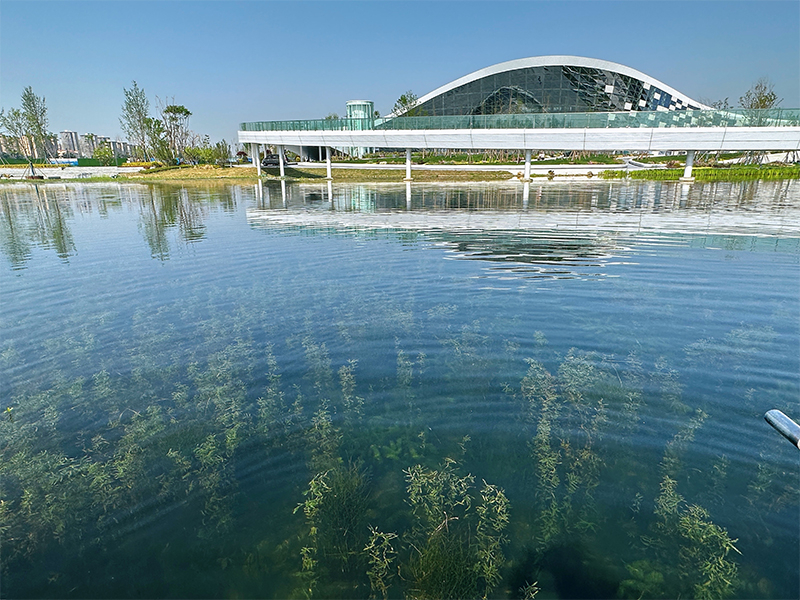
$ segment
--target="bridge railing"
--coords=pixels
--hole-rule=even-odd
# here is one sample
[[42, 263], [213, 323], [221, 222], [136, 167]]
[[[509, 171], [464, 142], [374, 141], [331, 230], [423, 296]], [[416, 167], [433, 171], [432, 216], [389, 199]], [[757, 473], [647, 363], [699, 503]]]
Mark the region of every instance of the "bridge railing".
[[375, 119], [367, 118], [360, 119], [356, 118], [339, 118], [337, 119], [297, 120], [275, 121], [264, 121], [240, 123], [240, 131], [358, 131], [375, 129]]
[[240, 131], [338, 131], [465, 129], [515, 129], [590, 128], [735, 127], [800, 126], [800, 109], [732, 109], [728, 110], [690, 110], [572, 113], [541, 113], [494, 115], [434, 116], [397, 117], [382, 119], [332, 119], [252, 122], [240, 124]]

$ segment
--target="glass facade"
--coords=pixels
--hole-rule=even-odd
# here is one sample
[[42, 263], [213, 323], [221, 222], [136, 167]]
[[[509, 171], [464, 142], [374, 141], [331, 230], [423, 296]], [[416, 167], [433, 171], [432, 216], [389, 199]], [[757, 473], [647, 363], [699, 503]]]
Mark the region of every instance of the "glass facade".
[[644, 81], [609, 70], [587, 67], [559, 65], [520, 68], [485, 76], [445, 92], [420, 104], [418, 114], [430, 116], [477, 115], [547, 113], [678, 110], [689, 108], [698, 109], [702, 108], [686, 98], [674, 96]]

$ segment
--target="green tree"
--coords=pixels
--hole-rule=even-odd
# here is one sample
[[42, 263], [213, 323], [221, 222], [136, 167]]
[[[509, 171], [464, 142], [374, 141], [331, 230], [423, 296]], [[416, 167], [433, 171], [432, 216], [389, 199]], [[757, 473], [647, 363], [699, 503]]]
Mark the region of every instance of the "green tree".
[[418, 108], [419, 98], [413, 91], [408, 90], [398, 98], [392, 109], [392, 113], [396, 116], [422, 116], [422, 111]]
[[160, 107], [161, 119], [165, 134], [165, 138], [175, 158], [182, 158], [185, 150], [189, 143], [191, 133], [188, 127], [188, 121], [192, 114], [185, 106], [174, 104], [174, 97], [169, 105], [157, 98]]
[[12, 107], [6, 114], [4, 110], [0, 110], [0, 125], [9, 144], [17, 155], [23, 155], [23, 149], [20, 142], [25, 135], [26, 130], [24, 117], [21, 110]]
[[0, 110], [0, 126], [13, 141], [12, 145], [17, 152], [23, 155], [30, 161], [35, 157], [44, 157], [47, 153], [47, 144], [53, 135], [47, 131], [48, 122], [45, 98], [36, 96], [29, 85], [23, 90], [20, 109], [12, 108], [6, 114], [4, 110]]
[[30, 149], [31, 155], [35, 154], [40, 157], [46, 156], [46, 142], [49, 136], [47, 130], [48, 123], [46, 103], [44, 97], [35, 96], [31, 86], [27, 86], [23, 91], [21, 98], [21, 109], [26, 129], [26, 136], [29, 140], [31, 145]]
[[739, 100], [740, 106], [745, 109], [768, 109], [777, 107], [782, 101], [774, 91], [774, 84], [766, 77], [760, 77]]
[[195, 142], [187, 147], [184, 152], [185, 158], [189, 161], [196, 164], [222, 164], [228, 161], [230, 157], [230, 147], [224, 139], [213, 145], [210, 142], [210, 136], [206, 135], [200, 140], [195, 139]]
[[110, 145], [105, 143], [99, 145], [94, 151], [92, 157], [100, 162], [104, 166], [111, 166], [115, 164], [115, 159], [114, 154]]
[[123, 88], [125, 98], [120, 119], [121, 128], [135, 148], [139, 158], [148, 159], [148, 132], [147, 119], [149, 118], [150, 104], [143, 89], [139, 87], [135, 79], [130, 89]]
[[212, 157], [215, 163], [220, 164], [227, 163], [230, 159], [231, 150], [230, 149], [230, 145], [223, 139], [213, 146]]
[[[746, 120], [749, 125], [756, 126], [764, 125], [768, 115], [760, 111], [775, 108], [783, 101], [774, 91], [774, 84], [766, 77], [760, 77], [739, 100], [740, 106], [748, 111], [746, 114]], [[747, 164], [759, 164], [764, 160], [765, 152], [748, 152], [745, 156], [744, 162]]]
[[175, 156], [169, 144], [164, 126], [161, 120], [148, 117], [145, 122], [146, 126], [147, 140], [148, 147], [150, 148], [152, 155], [157, 160], [166, 164], [175, 164]]

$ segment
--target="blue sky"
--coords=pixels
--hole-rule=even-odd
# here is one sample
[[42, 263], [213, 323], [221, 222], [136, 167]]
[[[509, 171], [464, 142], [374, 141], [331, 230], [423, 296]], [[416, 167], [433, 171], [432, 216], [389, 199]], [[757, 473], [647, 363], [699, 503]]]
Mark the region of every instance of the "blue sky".
[[74, 130], [112, 136], [120, 135], [119, 118], [124, 89], [135, 79], [150, 97], [173, 98], [194, 112], [189, 125], [197, 132], [234, 141], [239, 121], [320, 118], [331, 112], [342, 114], [348, 99], [371, 99], [382, 114], [409, 88], [420, 96], [445, 83], [483, 67], [511, 59], [550, 54], [571, 54], [619, 62], [648, 74], [696, 99], [737, 99], [760, 77], [769, 76], [785, 107], [800, 107], [800, 1], [783, 1], [564, 1], [358, 2], [178, 1], [44, 2], [3, 0], [0, 6], [0, 107], [19, 106], [19, 97], [25, 85], [46, 98], [51, 131]]

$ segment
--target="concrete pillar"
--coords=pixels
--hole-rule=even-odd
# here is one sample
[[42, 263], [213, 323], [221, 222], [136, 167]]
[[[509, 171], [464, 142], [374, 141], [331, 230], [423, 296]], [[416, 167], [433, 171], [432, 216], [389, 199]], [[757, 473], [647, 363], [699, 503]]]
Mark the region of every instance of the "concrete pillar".
[[259, 149], [260, 145], [253, 143], [250, 144], [251, 149], [251, 153], [252, 159], [256, 166], [257, 170], [257, 176], [260, 178], [262, 174], [261, 169], [260, 153]]
[[405, 181], [412, 181], [411, 172], [411, 156], [412, 152], [411, 148], [406, 148], [406, 176]]
[[283, 179], [285, 176], [284, 152], [284, 145], [278, 145], [279, 166], [280, 168], [280, 177]]
[[408, 178], [406, 181], [406, 208], [409, 212], [411, 209], [411, 182]]
[[326, 146], [325, 148], [326, 158], [326, 165], [327, 179], [332, 181], [331, 158], [331, 151], [330, 147]]
[[524, 174], [523, 181], [530, 181], [531, 159], [531, 150], [525, 150], [525, 163]]
[[692, 177], [692, 170], [695, 154], [694, 150], [687, 151], [685, 167], [683, 177], [679, 178], [681, 182], [694, 182], [694, 177]]
[[333, 195], [332, 180], [328, 178], [327, 185], [328, 199], [330, 203], [331, 207], [331, 209], [335, 209], [335, 205]]

